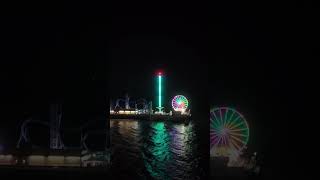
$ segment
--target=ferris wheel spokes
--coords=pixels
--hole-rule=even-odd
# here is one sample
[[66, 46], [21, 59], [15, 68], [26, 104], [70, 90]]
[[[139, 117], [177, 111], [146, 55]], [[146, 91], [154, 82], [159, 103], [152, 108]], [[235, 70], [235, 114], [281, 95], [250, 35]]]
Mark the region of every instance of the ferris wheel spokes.
[[218, 108], [211, 109], [210, 114], [210, 123], [211, 121], [210, 129], [210, 139], [211, 143], [210, 146], [212, 148], [209, 152], [215, 156], [222, 156], [220, 155], [227, 156], [225, 155], [231, 156], [235, 156], [240, 153], [245, 148], [249, 138], [249, 128], [247, 123], [243, 116], [238, 112], [234, 109], [226, 107]]

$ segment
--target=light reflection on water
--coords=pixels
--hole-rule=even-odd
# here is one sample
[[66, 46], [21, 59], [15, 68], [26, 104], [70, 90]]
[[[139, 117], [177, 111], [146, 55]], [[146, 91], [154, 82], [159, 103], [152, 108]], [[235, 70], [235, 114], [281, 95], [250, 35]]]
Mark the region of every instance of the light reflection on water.
[[129, 120], [110, 120], [111, 144], [111, 148], [114, 150], [111, 156], [113, 171], [115, 173], [121, 173], [125, 178], [124, 173], [130, 178], [148, 179], [150, 178], [159, 179], [197, 179], [198, 175], [195, 169], [199, 168], [199, 158], [195, 152], [197, 147], [197, 141], [193, 123], [191, 122], [186, 123], [156, 122]]

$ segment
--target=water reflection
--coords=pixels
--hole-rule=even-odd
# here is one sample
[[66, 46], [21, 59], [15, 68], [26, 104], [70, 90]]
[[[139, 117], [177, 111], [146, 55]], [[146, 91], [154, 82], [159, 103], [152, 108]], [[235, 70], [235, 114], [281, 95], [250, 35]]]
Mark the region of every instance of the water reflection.
[[158, 179], [167, 179], [168, 174], [167, 169], [170, 157], [170, 138], [165, 126], [163, 122], [154, 122], [156, 123], [151, 123], [151, 127], [154, 131], [150, 131], [148, 137], [150, 137], [150, 142], [144, 144], [142, 154], [144, 162], [146, 169], [151, 176]]
[[160, 179], [197, 179], [198, 173], [194, 170], [199, 168], [199, 157], [197, 157], [197, 141], [193, 123], [191, 122], [186, 124], [182, 123], [181, 124], [166, 122], [154, 122], [130, 120], [111, 120], [110, 128], [111, 130], [111, 147], [113, 148], [112, 161], [116, 173], [127, 174], [128, 178], [151, 179], [149, 178]]

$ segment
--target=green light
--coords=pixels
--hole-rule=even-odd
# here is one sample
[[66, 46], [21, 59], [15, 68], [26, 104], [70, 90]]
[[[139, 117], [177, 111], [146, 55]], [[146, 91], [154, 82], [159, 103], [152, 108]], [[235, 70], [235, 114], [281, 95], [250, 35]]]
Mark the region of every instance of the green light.
[[159, 75], [158, 78], [159, 82], [158, 80], [159, 84], [158, 83], [159, 91], [159, 103], [158, 107], [162, 108], [160, 107], [162, 107], [161, 104], [161, 90], [162, 86], [161, 88], [161, 82], [162, 76]]
[[[169, 133], [166, 128], [164, 123], [162, 122], [155, 122], [157, 123], [153, 123], [149, 126], [152, 128], [152, 132], [150, 138], [150, 142], [151, 140], [150, 146], [146, 146], [143, 148], [147, 148], [142, 152], [145, 168], [154, 179], [171, 179], [168, 175], [166, 166], [171, 162], [172, 157], [170, 149], [171, 148], [170, 139], [171, 138]], [[148, 156], [145, 155], [147, 154]]]

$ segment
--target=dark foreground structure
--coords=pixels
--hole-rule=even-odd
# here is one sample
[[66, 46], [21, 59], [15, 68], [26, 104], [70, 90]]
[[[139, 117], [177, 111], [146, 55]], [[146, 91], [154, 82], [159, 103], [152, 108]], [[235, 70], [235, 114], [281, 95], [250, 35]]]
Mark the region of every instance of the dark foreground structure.
[[227, 166], [228, 160], [228, 158], [211, 158], [210, 161], [210, 175], [211, 179], [219, 180], [222, 179], [235, 179], [239, 180], [252, 179], [272, 179], [272, 172], [269, 171], [268, 168], [263, 167], [261, 168], [261, 172], [257, 173], [256, 173], [249, 169], [245, 169], [244, 167], [229, 167]]
[[44, 167], [20, 167], [6, 166], [2, 166], [1, 165], [0, 170], [1, 177], [20, 178], [32, 178], [36, 177], [51, 178], [55, 179], [58, 178], [87, 178], [106, 177], [107, 180], [110, 176], [110, 172], [106, 169], [101, 168], [84, 168], [66, 167], [62, 168]]

